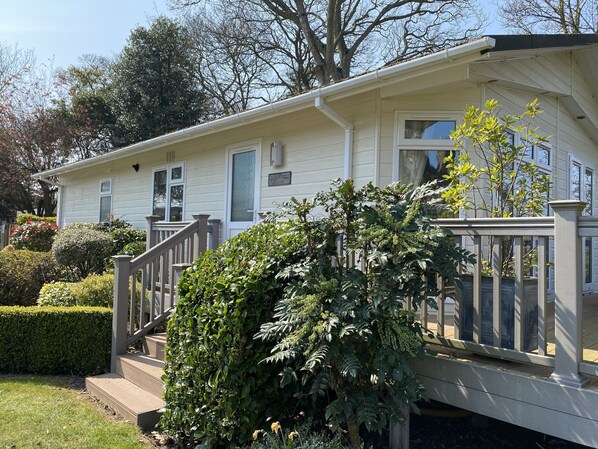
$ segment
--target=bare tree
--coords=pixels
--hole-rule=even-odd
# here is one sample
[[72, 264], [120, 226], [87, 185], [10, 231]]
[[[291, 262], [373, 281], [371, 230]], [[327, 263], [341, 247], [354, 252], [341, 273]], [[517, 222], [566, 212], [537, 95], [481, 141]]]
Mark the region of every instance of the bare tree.
[[35, 58], [32, 51], [19, 48], [18, 45], [11, 45], [0, 42], [0, 101], [2, 98], [3, 93], [12, 88], [17, 82], [21, 81], [26, 74], [30, 72], [32, 67], [35, 63]]
[[531, 34], [541, 32], [571, 34], [586, 33], [598, 33], [598, 0], [504, 0], [497, 3], [502, 24], [510, 30]]
[[[472, 0], [278, 0], [239, 0], [234, 9], [238, 18], [246, 22], [256, 34], [254, 41], [256, 56], [266, 62], [278, 80], [304, 90], [314, 81], [321, 86], [347, 78], [352, 75], [354, 70], [366, 70], [391, 59], [414, 57], [439, 48], [454, 41], [465, 39], [481, 29], [481, 22], [475, 15], [476, 3]], [[173, 7], [186, 8], [196, 5], [202, 5], [208, 10], [206, 0], [170, 0]], [[285, 62], [288, 70], [283, 69]]]

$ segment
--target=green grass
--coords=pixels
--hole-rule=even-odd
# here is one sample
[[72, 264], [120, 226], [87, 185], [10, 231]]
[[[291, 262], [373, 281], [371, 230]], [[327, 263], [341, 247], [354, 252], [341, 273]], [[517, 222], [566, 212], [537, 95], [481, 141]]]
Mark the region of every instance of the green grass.
[[129, 423], [115, 420], [110, 417], [99, 407], [88, 399], [77, 386], [76, 380], [63, 377], [28, 376], [0, 376], [0, 449], [146, 449], [150, 447], [149, 443], [144, 443], [142, 435], [136, 427]]

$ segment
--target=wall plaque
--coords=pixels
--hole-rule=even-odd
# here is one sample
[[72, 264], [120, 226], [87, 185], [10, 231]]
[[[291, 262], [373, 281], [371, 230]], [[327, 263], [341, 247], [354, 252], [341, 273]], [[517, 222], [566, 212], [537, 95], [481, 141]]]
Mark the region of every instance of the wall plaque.
[[268, 186], [274, 186], [291, 185], [291, 171], [286, 171], [284, 172], [272, 173], [268, 174]]

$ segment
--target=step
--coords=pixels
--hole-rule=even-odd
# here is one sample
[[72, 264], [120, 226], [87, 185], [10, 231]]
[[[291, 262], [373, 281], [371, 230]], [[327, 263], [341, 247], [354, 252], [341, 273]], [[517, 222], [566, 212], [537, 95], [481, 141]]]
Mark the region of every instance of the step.
[[164, 350], [166, 343], [166, 335], [167, 334], [163, 333], [149, 335], [144, 337], [144, 342], [143, 344], [144, 352], [150, 356], [160, 360], [164, 362]]
[[165, 405], [162, 399], [149, 393], [136, 385], [115, 373], [107, 374], [86, 378], [86, 389], [93, 396], [97, 398], [103, 403], [108, 405], [124, 418], [145, 430], [152, 430], [159, 420], [160, 416], [159, 410]]
[[163, 391], [163, 383], [162, 378], [164, 362], [142, 353], [133, 353], [117, 357], [116, 366], [116, 373], [155, 396], [162, 397]]

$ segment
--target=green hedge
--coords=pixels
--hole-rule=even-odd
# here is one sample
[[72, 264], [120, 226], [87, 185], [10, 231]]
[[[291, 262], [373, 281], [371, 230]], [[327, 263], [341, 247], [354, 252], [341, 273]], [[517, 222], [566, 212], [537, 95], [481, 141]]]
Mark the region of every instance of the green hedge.
[[24, 306], [35, 305], [38, 297], [39, 292], [44, 284], [56, 280], [57, 274], [57, 269], [50, 253], [35, 252], [26, 250], [14, 250], [12, 251], [4, 250], [0, 252], [0, 306], [8, 306], [19, 305]]
[[82, 306], [105, 307], [112, 307], [113, 302], [114, 280], [114, 274], [92, 275], [78, 282], [74, 283], [68, 282], [58, 282], [45, 284], [41, 289], [37, 303], [41, 306]]
[[77, 307], [0, 307], [0, 372], [19, 373], [90, 375], [105, 372], [109, 369], [110, 361], [112, 311], [107, 308]]

